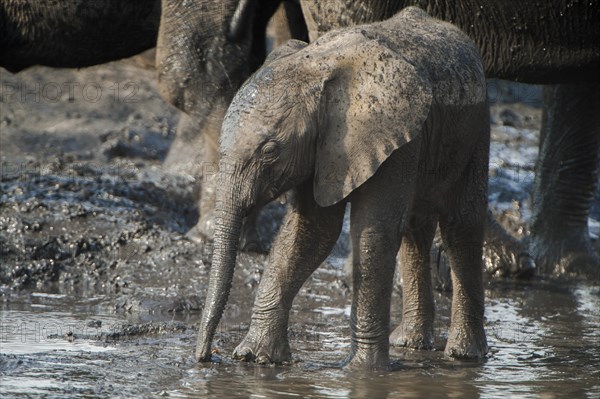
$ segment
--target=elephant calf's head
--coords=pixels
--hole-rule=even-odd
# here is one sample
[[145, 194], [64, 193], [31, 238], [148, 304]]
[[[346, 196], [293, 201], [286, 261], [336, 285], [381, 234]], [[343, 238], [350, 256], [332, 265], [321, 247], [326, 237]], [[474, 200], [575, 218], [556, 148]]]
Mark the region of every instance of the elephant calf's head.
[[313, 170], [318, 108], [318, 85], [300, 64], [290, 63], [280, 59], [304, 47], [305, 43], [293, 40], [270, 57], [265, 65], [250, 78], [237, 93], [224, 120], [220, 143], [222, 164], [221, 169], [226, 175], [230, 174], [239, 188], [247, 205], [261, 205], [309, 177]]
[[421, 77], [414, 67], [380, 41], [373, 39], [357, 28], [344, 33], [336, 32], [323, 37], [310, 46], [298, 41], [290, 41], [270, 55], [263, 66], [238, 91], [226, 115], [221, 136], [222, 169], [242, 190], [244, 201], [248, 206], [264, 203], [313, 176], [315, 201], [322, 206], [329, 206], [342, 200], [374, 174], [379, 166], [398, 148], [420, 134], [431, 103], [431, 90], [425, 78]]

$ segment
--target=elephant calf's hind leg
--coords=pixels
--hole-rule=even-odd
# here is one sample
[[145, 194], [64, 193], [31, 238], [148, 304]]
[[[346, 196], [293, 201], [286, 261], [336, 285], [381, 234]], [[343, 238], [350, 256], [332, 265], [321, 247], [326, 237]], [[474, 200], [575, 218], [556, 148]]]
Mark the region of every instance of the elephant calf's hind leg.
[[390, 344], [397, 346], [404, 346], [416, 349], [433, 349], [433, 338], [434, 304], [431, 279], [430, 256], [430, 249], [437, 223], [434, 217], [428, 218], [412, 218], [409, 231], [404, 235], [400, 251], [400, 270], [402, 278], [402, 322], [393, 332], [390, 336]]
[[488, 351], [487, 342], [484, 330], [484, 300], [482, 260], [483, 231], [486, 211], [485, 190], [474, 187], [481, 180], [468, 176], [464, 180], [464, 184], [459, 184], [454, 189], [456, 195], [449, 195], [457, 201], [440, 216], [440, 228], [443, 241], [447, 248], [453, 286], [451, 318], [451, 324], [445, 351], [446, 355], [456, 358], [482, 358]]

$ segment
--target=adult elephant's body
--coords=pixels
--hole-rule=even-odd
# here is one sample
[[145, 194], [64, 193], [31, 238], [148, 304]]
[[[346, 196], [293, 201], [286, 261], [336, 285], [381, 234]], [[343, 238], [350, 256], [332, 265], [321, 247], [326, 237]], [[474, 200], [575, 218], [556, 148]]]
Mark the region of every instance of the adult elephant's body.
[[391, 1], [369, 0], [358, 2], [343, 0], [320, 1], [302, 0], [302, 6], [311, 40], [332, 29], [388, 18], [406, 5], [417, 5], [427, 10], [430, 15], [453, 23], [473, 38], [481, 52], [487, 76], [530, 83], [558, 85], [547, 89], [544, 99], [544, 120], [533, 192], [532, 234], [529, 249], [543, 273], [571, 273], [584, 274], [598, 280], [600, 270], [600, 260], [590, 246], [587, 219], [598, 182], [598, 170], [600, 147], [600, 13], [600, 2], [553, 1], [532, 3], [515, 0], [489, 1], [473, 0], [451, 1], [420, 0], [410, 1]]
[[160, 0], [139, 0], [135, 1], [105, 0], [95, 1], [77, 0], [48, 1], [44, 0], [0, 0], [0, 66], [15, 72], [36, 64], [58, 67], [83, 67], [103, 63], [137, 54], [155, 46], [160, 20]]
[[368, 0], [357, 2], [346, 0], [333, 0], [325, 2], [313, 0], [302, 0], [301, 5], [305, 14], [311, 40], [332, 29], [388, 18], [406, 6], [416, 5], [424, 9], [431, 15], [454, 24], [470, 36], [478, 46], [482, 55], [487, 76], [531, 83], [549, 84], [586, 82], [592, 80], [599, 81], [598, 72], [600, 68], [600, 24], [600, 5], [596, 2], [577, 2], [560, 0], [534, 3], [515, 0], [487, 1], [483, 0], [462, 0], [458, 1], [420, 0], [396, 1]]
[[[242, 84], [262, 63], [266, 56], [266, 34], [267, 24], [283, 0], [262, 0], [188, 1], [183, 12], [180, 1], [162, 0], [162, 18], [157, 47], [157, 62], [158, 76], [161, 93], [169, 102], [185, 112], [179, 124], [177, 134], [165, 162], [166, 167], [193, 175], [201, 179], [199, 208], [200, 220], [188, 236], [192, 238], [212, 237], [214, 201], [214, 183], [212, 179], [218, 170], [218, 157], [217, 144], [224, 114], [235, 93]], [[246, 241], [257, 242], [257, 235], [253, 223], [247, 223], [250, 233], [243, 235]], [[295, 9], [300, 13], [298, 4]]]

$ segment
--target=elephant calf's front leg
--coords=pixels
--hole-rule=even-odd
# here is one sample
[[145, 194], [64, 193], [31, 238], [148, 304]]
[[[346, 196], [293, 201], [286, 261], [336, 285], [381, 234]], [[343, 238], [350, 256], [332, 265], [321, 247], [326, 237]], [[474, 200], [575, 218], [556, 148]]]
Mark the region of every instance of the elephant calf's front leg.
[[351, 313], [351, 329], [352, 333], [351, 352], [347, 367], [359, 369], [384, 369], [388, 367], [389, 357], [390, 305], [396, 254], [398, 250], [399, 242], [397, 231], [381, 231], [382, 223], [365, 227], [353, 221], [351, 226], [353, 250], [353, 288], [354, 292]]
[[233, 358], [262, 363], [282, 363], [290, 360], [291, 356], [287, 333], [289, 312], [294, 298], [305, 281], [324, 260], [333, 247], [341, 231], [345, 206], [342, 203], [323, 209], [314, 202], [311, 183], [298, 189], [296, 199], [291, 205], [270, 254], [270, 261], [266, 267], [260, 283], [255, 301], [250, 328], [242, 343], [234, 350]]

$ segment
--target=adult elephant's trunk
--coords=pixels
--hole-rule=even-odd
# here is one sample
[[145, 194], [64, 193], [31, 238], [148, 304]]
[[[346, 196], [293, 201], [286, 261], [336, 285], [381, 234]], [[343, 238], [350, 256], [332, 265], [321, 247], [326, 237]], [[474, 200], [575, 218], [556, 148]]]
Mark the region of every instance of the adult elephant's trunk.
[[215, 228], [213, 258], [207, 294], [200, 324], [196, 350], [196, 361], [211, 361], [211, 343], [226, 304], [232, 284], [233, 273], [236, 261], [236, 256], [243, 216], [242, 208], [231, 203], [222, 209], [217, 209], [216, 230]]

